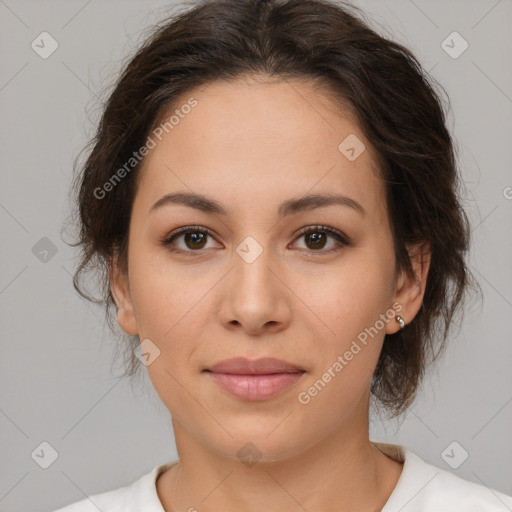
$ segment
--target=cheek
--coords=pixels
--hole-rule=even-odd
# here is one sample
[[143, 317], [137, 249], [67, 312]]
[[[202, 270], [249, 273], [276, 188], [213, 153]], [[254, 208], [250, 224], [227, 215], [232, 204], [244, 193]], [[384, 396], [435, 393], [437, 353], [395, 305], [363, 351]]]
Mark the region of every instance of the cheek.
[[[369, 392], [372, 377], [381, 351], [385, 333], [385, 325], [379, 317], [388, 310], [384, 282], [377, 284], [367, 272], [359, 276], [355, 273], [351, 273], [349, 278], [332, 283], [323, 296], [319, 298], [316, 310], [320, 312], [322, 320], [329, 328], [322, 331], [330, 334], [323, 336], [316, 335], [313, 330], [312, 343], [314, 351], [311, 361], [311, 374], [299, 391], [298, 401], [304, 408], [304, 412], [322, 417], [329, 411], [331, 419], [325, 423], [332, 425], [344, 420], [361, 402]], [[336, 403], [336, 414], [331, 410]], [[365, 278], [362, 282], [358, 277]]]
[[208, 284], [205, 277], [200, 274], [195, 279], [190, 277], [188, 273], [178, 272], [169, 265], [156, 264], [148, 259], [144, 261], [133, 257], [132, 294], [135, 312], [141, 340], [149, 339], [156, 345], [158, 356], [147, 366], [146, 370], [156, 392], [168, 409], [180, 415], [180, 411], [186, 411], [190, 406], [190, 396], [186, 390], [193, 389], [195, 368], [190, 367], [190, 361], [196, 349], [197, 342], [201, 337], [201, 319], [205, 319], [207, 302], [203, 298]]
[[195, 325], [190, 319], [206, 290], [213, 285], [213, 281], [209, 284], [203, 272], [185, 272], [178, 266], [171, 264], [165, 252], [159, 249], [152, 254], [150, 250], [141, 251], [134, 250], [130, 265], [130, 286], [137, 323], [142, 335], [163, 340], [172, 339], [174, 334], [182, 330], [185, 323], [188, 327]]
[[337, 339], [346, 340], [355, 336], [362, 330], [374, 324], [379, 317], [383, 313], [390, 307], [392, 274], [391, 269], [385, 264], [386, 258], [358, 253], [348, 257], [335, 269], [317, 279], [313, 278], [307, 281], [297, 282], [298, 295], [305, 298], [304, 300], [326, 325], [326, 332]]
[[318, 387], [322, 388], [324, 383], [330, 390], [323, 394], [327, 404], [330, 393], [336, 394], [336, 401], [347, 401], [346, 405], [367, 388], [378, 360], [384, 338], [386, 324], [381, 315], [393, 318], [388, 312], [391, 306], [390, 281], [392, 277], [386, 256], [359, 255], [349, 262], [348, 258], [338, 269], [313, 287], [303, 287], [299, 293], [309, 294], [304, 302], [311, 305], [311, 309], [322, 321], [316, 323], [321, 326], [313, 337], [315, 346], [319, 348], [315, 357], [312, 383], [319, 379]]

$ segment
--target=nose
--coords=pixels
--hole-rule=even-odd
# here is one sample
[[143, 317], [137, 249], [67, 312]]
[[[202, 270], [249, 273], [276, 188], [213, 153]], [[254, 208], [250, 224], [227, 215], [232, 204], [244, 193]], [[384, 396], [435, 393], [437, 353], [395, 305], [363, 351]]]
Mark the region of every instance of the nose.
[[237, 253], [233, 254], [233, 268], [226, 277], [222, 291], [222, 304], [220, 310], [220, 320], [225, 327], [230, 330], [239, 330], [254, 336], [278, 332], [287, 328], [291, 320], [290, 293], [283, 281], [285, 281], [280, 274], [278, 262], [271, 258], [270, 251], [265, 250], [252, 262], [247, 261]]

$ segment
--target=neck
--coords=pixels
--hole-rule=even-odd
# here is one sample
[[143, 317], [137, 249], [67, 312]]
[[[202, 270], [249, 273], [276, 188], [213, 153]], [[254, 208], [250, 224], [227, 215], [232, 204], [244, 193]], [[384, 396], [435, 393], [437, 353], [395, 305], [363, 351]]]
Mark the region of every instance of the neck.
[[380, 511], [395, 487], [402, 470], [402, 464], [389, 458], [377, 449], [368, 438], [368, 429], [360, 429], [358, 434], [341, 429], [329, 435], [322, 434], [321, 440], [299, 453], [272, 461], [261, 460], [252, 466], [245, 465], [240, 460], [224, 457], [198, 442], [192, 442], [177, 421], [174, 426], [180, 462], [171, 468], [157, 481], [157, 490], [165, 510], [169, 512], [177, 510], [199, 510], [203, 512], [243, 510], [249, 512], [258, 511], [275, 512], [302, 508], [309, 512], [360, 511]]

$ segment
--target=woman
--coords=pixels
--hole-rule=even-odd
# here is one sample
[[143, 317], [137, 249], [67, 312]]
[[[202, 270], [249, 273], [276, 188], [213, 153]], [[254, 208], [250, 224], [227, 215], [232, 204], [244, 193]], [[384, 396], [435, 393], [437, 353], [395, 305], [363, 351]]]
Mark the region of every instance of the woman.
[[79, 278], [86, 269], [102, 268], [106, 310], [115, 305], [118, 323], [128, 336], [129, 376], [144, 364], [158, 395], [171, 413], [179, 460], [160, 465], [129, 486], [102, 493], [59, 510], [64, 511], [198, 511], [267, 510], [423, 512], [511, 510], [512, 498], [434, 467], [403, 446], [371, 442], [368, 431], [370, 398], [395, 418], [410, 406], [426, 369], [440, 353], [452, 322], [473, 279], [464, 261], [469, 244], [468, 221], [457, 196], [458, 177], [453, 148], [440, 100], [416, 59], [407, 49], [376, 34], [347, 7], [319, 0], [215, 0], [202, 3], [161, 24], [126, 67], [108, 101], [90, 155], [76, 182], [83, 258], [75, 276], [75, 288], [86, 297]]

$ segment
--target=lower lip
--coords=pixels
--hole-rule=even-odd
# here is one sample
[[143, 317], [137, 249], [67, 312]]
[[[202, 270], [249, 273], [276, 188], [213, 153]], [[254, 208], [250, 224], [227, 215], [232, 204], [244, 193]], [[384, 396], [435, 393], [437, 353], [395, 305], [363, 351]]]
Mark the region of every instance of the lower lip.
[[246, 400], [250, 400], [254, 401], [267, 399], [280, 393], [294, 384], [306, 373], [304, 372], [258, 375], [245, 375], [225, 374], [208, 372], [211, 376], [221, 387], [229, 392], [233, 395]]

